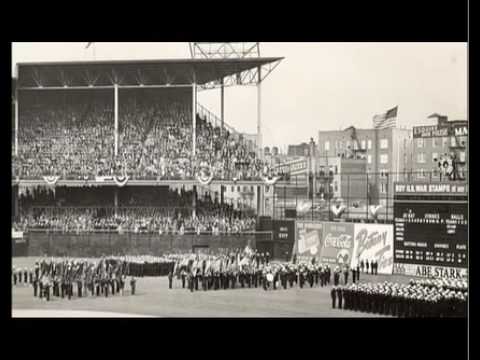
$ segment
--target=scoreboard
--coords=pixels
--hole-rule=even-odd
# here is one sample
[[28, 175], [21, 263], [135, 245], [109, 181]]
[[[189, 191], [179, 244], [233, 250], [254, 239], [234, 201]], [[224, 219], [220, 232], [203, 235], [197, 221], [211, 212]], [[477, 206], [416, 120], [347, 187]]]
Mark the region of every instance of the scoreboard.
[[428, 265], [452, 266], [467, 267], [467, 255], [468, 221], [467, 204], [460, 204], [438, 203], [433, 204], [423, 203], [400, 203], [394, 205], [395, 226], [394, 245], [395, 243], [394, 261], [401, 263], [406, 263]]
[[[468, 265], [468, 212], [467, 185], [437, 184], [423, 184], [417, 185], [395, 184], [394, 215], [394, 261], [397, 269], [396, 273], [404, 273], [408, 275], [433, 276], [441, 276], [445, 269], [460, 268], [466, 269]], [[424, 267], [420, 272], [419, 266]]]

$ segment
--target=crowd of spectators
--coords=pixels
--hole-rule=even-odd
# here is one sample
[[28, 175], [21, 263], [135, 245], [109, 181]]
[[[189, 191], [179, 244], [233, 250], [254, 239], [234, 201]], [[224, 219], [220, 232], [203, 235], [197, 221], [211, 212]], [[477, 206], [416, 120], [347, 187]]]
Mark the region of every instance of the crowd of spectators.
[[209, 233], [216, 235], [223, 233], [238, 233], [255, 230], [255, 217], [244, 217], [238, 214], [229, 216], [225, 213], [219, 214], [220, 210], [213, 212], [204, 211], [194, 215], [190, 209], [150, 208], [136, 208], [118, 208], [116, 212], [110, 208], [58, 208], [54, 210], [46, 208], [33, 208], [23, 213], [18, 222], [14, 223], [14, 228], [25, 232], [32, 230], [53, 230], [63, 232], [83, 232], [110, 231], [142, 233], [175, 234]]
[[13, 175], [23, 179], [56, 176], [66, 179], [84, 179], [99, 176], [126, 175], [138, 179], [194, 179], [199, 172], [208, 167], [216, 179], [259, 179], [263, 173], [272, 175], [267, 165], [260, 160], [253, 149], [249, 147], [241, 134], [234, 134], [211, 123], [197, 114], [196, 125], [196, 153], [193, 157], [192, 147], [191, 98], [188, 92], [179, 92], [174, 95], [167, 95], [163, 91], [150, 91], [142, 94], [128, 93], [119, 97], [118, 153], [115, 157], [115, 130], [112, 98], [104, 94], [79, 94], [63, 95], [62, 101], [53, 96], [25, 103], [19, 113], [18, 156], [13, 156]]

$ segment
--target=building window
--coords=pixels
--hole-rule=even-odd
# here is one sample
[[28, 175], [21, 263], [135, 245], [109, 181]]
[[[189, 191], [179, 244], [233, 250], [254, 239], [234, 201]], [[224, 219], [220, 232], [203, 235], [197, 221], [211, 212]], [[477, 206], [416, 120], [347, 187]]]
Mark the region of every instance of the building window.
[[456, 142], [456, 138], [452, 136], [450, 139], [451, 141], [451, 146], [454, 147], [457, 145]]
[[367, 141], [368, 150], [371, 150], [372, 148], [372, 141], [370, 140]]
[[382, 182], [380, 185], [381, 185], [381, 193], [384, 194], [386, 193], [386, 184]]
[[347, 141], [346, 146], [347, 144], [347, 149], [351, 149], [351, 141]]
[[467, 140], [468, 140], [466, 136], [460, 136], [462, 137], [457, 137], [458, 141], [459, 141], [459, 145], [464, 146], [468, 145], [467, 144]]
[[240, 192], [240, 186], [237, 186], [237, 192]]
[[364, 150], [366, 149], [366, 142], [367, 141], [363, 140], [361, 142], [361, 149]]
[[440, 138], [434, 138], [436, 137], [432, 138], [432, 147], [435, 148], [440, 146]]
[[432, 162], [434, 162], [438, 161], [438, 153], [434, 152], [433, 154], [432, 152]]
[[388, 162], [388, 154], [381, 154], [380, 159], [380, 163], [383, 164], [387, 164]]
[[334, 183], [334, 191], [337, 192], [338, 192], [338, 184], [336, 180]]
[[425, 169], [421, 168], [417, 170], [417, 177], [420, 178], [425, 178]]
[[254, 190], [254, 186], [251, 186], [251, 191], [253, 194]]
[[231, 191], [233, 194], [234, 190], [234, 186], [231, 186]]
[[367, 155], [367, 163], [370, 164], [371, 164], [372, 160], [372, 156], [371, 155]]
[[447, 137], [442, 137], [442, 147], [444, 148], [448, 147], [449, 138]]
[[417, 163], [425, 163], [425, 153], [418, 153], [417, 156]]
[[380, 148], [383, 149], [388, 149], [388, 139], [381, 139], [380, 142]]
[[417, 148], [423, 148], [424, 146], [424, 140], [423, 138], [419, 138], [418, 140], [417, 138]]
[[331, 142], [327, 141], [326, 140], [325, 144], [324, 148], [325, 146], [325, 151], [329, 151], [330, 149], [330, 143]]
[[382, 178], [386, 178], [388, 175], [388, 170], [382, 169], [380, 171], [380, 177]]
[[461, 162], [465, 162], [466, 154], [465, 152], [460, 152], [459, 157], [459, 158]]

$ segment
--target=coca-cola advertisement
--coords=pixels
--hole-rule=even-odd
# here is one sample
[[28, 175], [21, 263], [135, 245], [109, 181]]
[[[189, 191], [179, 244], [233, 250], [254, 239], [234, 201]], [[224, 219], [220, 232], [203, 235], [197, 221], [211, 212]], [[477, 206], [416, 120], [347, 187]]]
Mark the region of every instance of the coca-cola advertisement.
[[374, 260], [378, 263], [378, 274], [392, 274], [393, 268], [393, 225], [389, 224], [366, 224], [356, 223], [354, 226], [354, 246], [351, 266], [355, 267], [363, 260], [364, 264], [367, 261], [371, 263]]
[[352, 256], [354, 241], [353, 242], [354, 234], [354, 224], [346, 223], [324, 223], [324, 235], [320, 258], [320, 261], [331, 266], [350, 266]]

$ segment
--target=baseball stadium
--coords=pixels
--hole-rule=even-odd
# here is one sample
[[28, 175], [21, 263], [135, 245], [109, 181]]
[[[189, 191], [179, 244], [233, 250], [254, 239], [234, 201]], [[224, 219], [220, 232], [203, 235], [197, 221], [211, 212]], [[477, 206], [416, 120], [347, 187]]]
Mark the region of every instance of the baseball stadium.
[[[259, 43], [189, 43], [190, 58], [183, 59], [34, 62], [17, 62], [12, 85], [12, 317], [466, 317], [468, 298], [468, 176], [457, 176], [463, 163], [455, 155], [437, 161], [439, 177], [417, 179], [414, 173], [386, 174], [387, 191], [375, 195], [371, 189], [382, 182], [382, 173], [366, 174], [361, 144], [354, 129], [346, 129], [354, 148], [351, 157], [339, 157], [338, 166], [316, 157], [315, 144], [305, 156], [274, 161], [262, 144], [262, 85], [273, 71], [282, 72], [283, 57], [261, 57]], [[251, 135], [225, 122], [224, 88], [250, 86], [257, 95], [257, 133]], [[220, 113], [216, 114], [198, 101], [198, 93], [219, 89]], [[454, 138], [460, 123], [450, 122], [439, 124]], [[448, 151], [460, 151], [465, 145], [459, 141]]]

